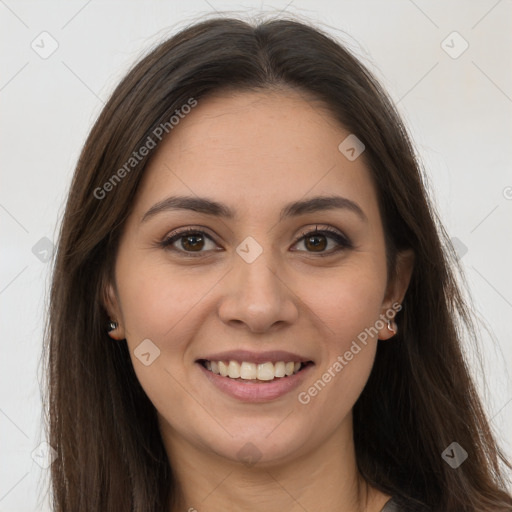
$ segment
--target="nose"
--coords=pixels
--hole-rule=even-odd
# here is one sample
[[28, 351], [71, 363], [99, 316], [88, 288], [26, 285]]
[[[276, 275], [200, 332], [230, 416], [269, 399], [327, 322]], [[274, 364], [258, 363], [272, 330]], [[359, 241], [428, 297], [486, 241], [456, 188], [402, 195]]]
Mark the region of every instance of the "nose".
[[298, 299], [288, 282], [270, 267], [264, 251], [254, 262], [248, 263], [241, 258], [236, 257], [233, 269], [228, 273], [223, 289], [223, 293], [218, 312], [221, 319], [224, 323], [233, 327], [248, 329], [254, 333], [262, 333], [272, 331], [294, 323], [298, 317]]

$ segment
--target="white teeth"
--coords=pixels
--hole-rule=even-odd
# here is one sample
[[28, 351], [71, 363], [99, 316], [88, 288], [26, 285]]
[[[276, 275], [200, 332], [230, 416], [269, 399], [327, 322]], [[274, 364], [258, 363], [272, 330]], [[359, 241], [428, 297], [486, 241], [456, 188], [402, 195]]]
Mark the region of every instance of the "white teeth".
[[285, 363], [283, 362], [276, 362], [274, 366], [275, 368], [275, 376], [281, 378], [279, 377], [283, 377], [286, 375], [285, 368]]
[[218, 364], [219, 371], [220, 375], [224, 377], [228, 376], [228, 367], [223, 361], [219, 361]]
[[228, 371], [228, 376], [231, 378], [235, 379], [240, 377], [240, 365], [235, 361], [231, 361], [229, 362]]
[[244, 361], [240, 363], [236, 361], [230, 360], [229, 362], [221, 361], [205, 361], [204, 366], [209, 370], [218, 375], [235, 379], [268, 381], [278, 378], [289, 376], [298, 372], [303, 365], [299, 362], [287, 362], [279, 361], [275, 363], [269, 362], [258, 364]]
[[259, 378], [259, 373], [257, 370], [256, 364], [252, 363], [244, 362], [240, 365], [240, 376], [242, 379], [253, 380], [257, 378]]
[[259, 380], [271, 380], [274, 378], [275, 374], [274, 367], [273, 363], [269, 362], [265, 362], [267, 363], [258, 364], [257, 371], [257, 376]]

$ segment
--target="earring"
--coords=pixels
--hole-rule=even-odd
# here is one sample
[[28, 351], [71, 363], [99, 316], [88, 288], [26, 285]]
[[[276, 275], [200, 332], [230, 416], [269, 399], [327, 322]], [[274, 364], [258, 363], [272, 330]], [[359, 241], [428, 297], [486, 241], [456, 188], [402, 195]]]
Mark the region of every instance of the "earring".
[[395, 326], [396, 326], [396, 324], [390, 320], [388, 320], [387, 325], [388, 330], [394, 334], [396, 334], [397, 330]]
[[113, 321], [109, 321], [107, 327], [107, 331], [110, 332], [118, 328], [118, 323]]

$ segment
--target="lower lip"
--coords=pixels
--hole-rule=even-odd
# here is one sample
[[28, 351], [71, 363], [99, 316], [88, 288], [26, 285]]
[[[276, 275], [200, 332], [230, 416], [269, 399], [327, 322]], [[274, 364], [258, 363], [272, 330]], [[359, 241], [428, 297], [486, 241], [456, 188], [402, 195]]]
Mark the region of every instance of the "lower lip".
[[216, 374], [208, 370], [200, 363], [196, 363], [201, 369], [208, 380], [221, 391], [241, 401], [248, 402], [264, 402], [273, 400], [285, 395], [295, 389], [303, 382], [313, 365], [309, 364], [297, 373], [287, 377], [277, 378], [272, 381], [264, 382], [241, 381], [237, 379], [233, 379]]

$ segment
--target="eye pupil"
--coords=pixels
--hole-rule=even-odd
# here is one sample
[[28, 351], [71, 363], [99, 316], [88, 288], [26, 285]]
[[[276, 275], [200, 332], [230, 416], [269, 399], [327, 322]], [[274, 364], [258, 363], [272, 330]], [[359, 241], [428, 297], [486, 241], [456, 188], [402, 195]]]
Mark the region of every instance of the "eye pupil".
[[[186, 237], [182, 238], [182, 247], [187, 250], [201, 250], [204, 244], [204, 240], [202, 236], [198, 234], [193, 234], [191, 235], [187, 235]], [[199, 242], [197, 241], [200, 240]]]
[[[307, 246], [310, 242], [312, 244], [311, 245], [314, 249], [314, 251], [319, 250], [324, 250], [326, 246], [326, 237], [323, 235], [312, 235], [306, 239], [306, 244]], [[320, 241], [317, 240], [320, 239], [324, 239]]]

